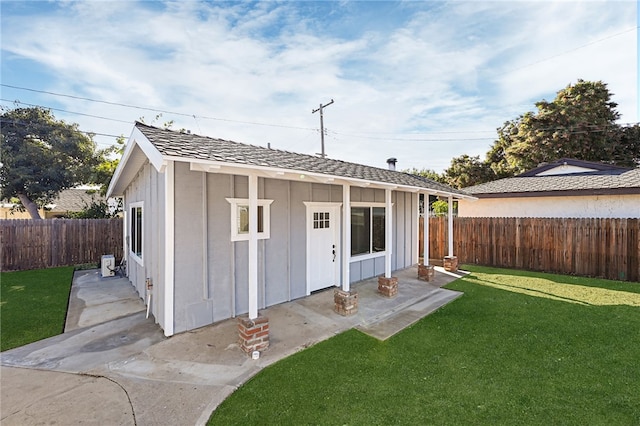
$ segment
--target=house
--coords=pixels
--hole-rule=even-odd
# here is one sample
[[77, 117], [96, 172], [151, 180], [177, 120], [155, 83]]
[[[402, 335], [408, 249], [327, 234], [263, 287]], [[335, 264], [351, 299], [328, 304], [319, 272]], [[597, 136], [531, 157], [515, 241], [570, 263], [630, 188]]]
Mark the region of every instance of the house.
[[433, 194], [458, 199], [471, 197], [448, 186], [402, 172], [156, 128], [136, 123], [109, 187], [107, 196], [122, 196], [125, 213], [124, 238], [128, 277], [141, 296], [151, 295], [149, 308], [167, 336], [242, 315], [247, 327], [260, 327], [264, 320], [257, 314], [259, 309], [306, 296], [319, 289], [338, 286], [337, 298], [347, 304], [354, 300], [349, 284], [378, 275], [391, 279], [391, 272], [418, 263], [419, 194]]
[[[69, 213], [83, 211], [93, 202], [101, 202], [105, 200], [105, 197], [101, 195], [96, 187], [80, 187], [76, 188], [72, 188], [61, 191], [50, 203], [39, 209], [40, 216], [44, 219], [67, 217]], [[2, 219], [32, 219], [27, 211], [22, 212], [14, 210], [15, 204], [5, 200], [0, 206], [0, 215]]]
[[477, 197], [477, 201], [460, 200], [458, 215], [462, 217], [549, 217], [572, 218], [640, 218], [640, 168], [626, 168], [600, 163], [563, 158], [554, 162], [542, 165], [517, 176], [465, 188], [464, 191]]
[[58, 195], [52, 202], [44, 206], [44, 214], [43, 218], [56, 218], [67, 217], [69, 213], [83, 211], [93, 203], [104, 202], [106, 198], [100, 194], [98, 187], [81, 187], [79, 188], [73, 188], [62, 191]]

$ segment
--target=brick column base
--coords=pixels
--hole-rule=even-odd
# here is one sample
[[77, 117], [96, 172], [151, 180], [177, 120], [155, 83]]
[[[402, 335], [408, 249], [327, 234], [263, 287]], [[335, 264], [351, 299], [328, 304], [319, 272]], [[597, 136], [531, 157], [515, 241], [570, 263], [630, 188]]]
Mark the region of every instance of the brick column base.
[[378, 279], [378, 292], [382, 295], [390, 298], [396, 296], [398, 292], [398, 277], [393, 277], [387, 278], [381, 275]]
[[448, 256], [444, 257], [444, 263], [443, 265], [445, 270], [451, 272], [456, 272], [458, 269], [458, 258], [455, 256]]
[[339, 289], [334, 289], [334, 311], [339, 314], [343, 316], [348, 316], [353, 315], [358, 312], [358, 293], [354, 291], [346, 291]]
[[421, 280], [426, 281], [428, 282], [433, 280], [435, 276], [435, 271], [434, 266], [430, 265], [426, 265], [420, 264], [418, 266], [418, 279]]
[[246, 353], [249, 354], [255, 351], [261, 351], [267, 349], [269, 345], [269, 322], [267, 317], [260, 316], [252, 320], [247, 317], [238, 317], [239, 344], [241, 349]]

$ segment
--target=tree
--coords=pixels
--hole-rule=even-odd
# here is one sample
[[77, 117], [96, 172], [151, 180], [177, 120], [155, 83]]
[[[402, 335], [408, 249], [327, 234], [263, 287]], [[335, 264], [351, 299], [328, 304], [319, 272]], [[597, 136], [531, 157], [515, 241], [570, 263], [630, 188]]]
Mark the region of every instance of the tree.
[[574, 85], [569, 85], [558, 92], [556, 98], [551, 102], [543, 100], [536, 103], [536, 111], [523, 114], [513, 120], [505, 122], [502, 127], [497, 129], [498, 137], [487, 153], [485, 160], [481, 161], [479, 156], [472, 157], [464, 155], [452, 159], [451, 166], [443, 173], [447, 184], [458, 188], [462, 188], [502, 178], [514, 176], [536, 167], [541, 163], [554, 161], [565, 157], [588, 161], [602, 162], [622, 166], [632, 167], [640, 165], [640, 125], [625, 127], [615, 123], [621, 116], [616, 110], [617, 104], [611, 100], [612, 96], [605, 83], [580, 80]]
[[436, 200], [431, 204], [431, 208], [434, 216], [446, 216], [448, 213], [448, 202], [443, 200]]
[[616, 164], [622, 166], [635, 167], [640, 165], [640, 125], [636, 124], [636, 125], [622, 128], [621, 143], [616, 148], [613, 155], [614, 160]]
[[70, 218], [81, 219], [95, 219], [112, 218], [117, 217], [119, 211], [122, 211], [122, 205], [111, 207], [107, 201], [98, 201], [94, 200], [89, 204], [85, 204], [84, 209], [78, 212], [69, 212], [66, 216]]
[[17, 197], [33, 219], [41, 219], [37, 207], [49, 203], [60, 191], [85, 183], [90, 183], [96, 166], [100, 161], [100, 155], [96, 153], [96, 146], [92, 138], [79, 131], [77, 124], [68, 124], [61, 120], [56, 120], [51, 111], [38, 107], [33, 108], [18, 108], [3, 112], [0, 116], [2, 122], [0, 146], [0, 153], [2, 164], [0, 168], [0, 186], [3, 198]]
[[629, 165], [637, 163], [638, 148], [633, 146], [633, 132], [629, 130], [629, 137], [625, 137], [626, 129], [615, 122], [621, 117], [615, 108], [617, 104], [611, 100], [612, 96], [605, 83], [580, 80], [574, 85], [569, 85], [558, 92], [556, 98], [551, 102], [543, 100], [536, 103], [537, 112], [528, 112], [498, 129], [498, 139], [487, 154], [487, 160], [496, 175], [516, 175], [544, 163], [567, 157], [588, 161], [597, 161], [620, 165]]
[[495, 175], [488, 164], [480, 160], [480, 156], [470, 156], [465, 154], [461, 156], [453, 158], [451, 162], [451, 166], [445, 170], [444, 175], [447, 184], [456, 188], [462, 188], [490, 181], [494, 179]]
[[101, 186], [100, 195], [106, 195], [110, 181], [118, 165], [125, 148], [125, 139], [123, 135], [116, 138], [116, 145], [111, 146], [103, 150], [98, 151], [97, 154], [99, 161], [93, 172], [91, 182]]
[[444, 176], [438, 173], [431, 169], [424, 168], [422, 169], [412, 168], [403, 170], [403, 172], [423, 177], [430, 179], [434, 181], [442, 183], [446, 183]]

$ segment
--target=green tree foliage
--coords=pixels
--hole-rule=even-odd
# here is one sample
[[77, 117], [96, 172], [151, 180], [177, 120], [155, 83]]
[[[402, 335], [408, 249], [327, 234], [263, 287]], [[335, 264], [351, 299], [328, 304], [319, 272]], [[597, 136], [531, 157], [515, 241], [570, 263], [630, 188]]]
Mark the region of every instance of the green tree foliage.
[[98, 152], [98, 156], [100, 160], [93, 172], [92, 178], [92, 182], [101, 186], [100, 194], [105, 195], [112, 177], [118, 165], [125, 148], [125, 139], [122, 135], [115, 139], [117, 144]]
[[480, 158], [464, 155], [452, 159], [451, 166], [443, 173], [447, 184], [458, 188], [462, 188], [519, 174], [536, 167], [541, 163], [554, 161], [563, 158], [572, 158], [588, 161], [602, 162], [616, 165], [632, 167], [640, 165], [640, 126], [625, 127], [615, 123], [621, 116], [616, 110], [617, 104], [611, 100], [612, 96], [605, 83], [580, 80], [575, 84], [558, 91], [556, 98], [551, 102], [545, 100], [535, 103], [536, 111], [526, 113], [513, 120], [505, 122], [503, 126], [497, 129], [498, 137], [487, 153], [484, 162]]
[[61, 120], [56, 120], [49, 110], [37, 108], [18, 108], [3, 112], [0, 116], [2, 122], [0, 150], [2, 165], [0, 169], [0, 186], [2, 190], [2, 198], [17, 197], [33, 219], [41, 219], [37, 208], [49, 202], [61, 191], [85, 183], [90, 183], [96, 166], [102, 160], [96, 150], [96, 146], [92, 138], [79, 131], [77, 124], [68, 124]]
[[444, 171], [444, 177], [448, 185], [458, 188], [463, 188], [483, 182], [491, 181], [494, 177], [494, 173], [486, 162], [481, 161], [479, 156], [469, 156], [465, 154], [461, 156], [453, 158], [450, 167]]
[[446, 216], [448, 213], [448, 202], [443, 200], [436, 200], [431, 204], [431, 208], [434, 216]]
[[422, 169], [412, 168], [403, 170], [403, 172], [423, 177], [430, 179], [437, 182], [443, 183], [447, 183], [445, 177], [431, 169], [424, 168]]
[[635, 125], [623, 128], [620, 142], [614, 151], [613, 158], [615, 164], [622, 166], [635, 167], [640, 165], [640, 124], [635, 124]]
[[628, 165], [634, 160], [624, 145], [626, 141], [623, 137], [625, 130], [615, 122], [621, 117], [615, 108], [617, 104], [611, 100], [612, 96], [605, 83], [579, 80], [575, 85], [570, 85], [558, 92], [552, 103], [544, 100], [536, 103], [537, 112], [528, 112], [512, 122], [507, 122], [498, 132], [499, 138], [493, 146], [489, 156], [494, 155], [492, 167], [496, 172], [506, 172], [512, 174], [518, 174], [535, 167], [540, 163], [549, 162], [566, 157], [589, 161], [598, 161], [621, 165]]
[[122, 206], [120, 205], [113, 209], [109, 206], [107, 201], [100, 200], [100, 201], [94, 200], [89, 204], [85, 205], [85, 207], [82, 211], [76, 212], [69, 212], [66, 216], [70, 218], [83, 219], [93, 219], [112, 218], [117, 217], [119, 211], [122, 211]]

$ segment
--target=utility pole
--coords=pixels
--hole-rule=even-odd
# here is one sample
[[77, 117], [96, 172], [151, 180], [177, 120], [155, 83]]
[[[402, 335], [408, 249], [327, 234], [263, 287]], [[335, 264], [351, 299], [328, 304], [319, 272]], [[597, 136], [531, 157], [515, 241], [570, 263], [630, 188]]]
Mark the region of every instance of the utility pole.
[[325, 152], [324, 137], [323, 114], [323, 108], [324, 108], [334, 103], [334, 99], [330, 99], [332, 100], [328, 103], [324, 105], [320, 104], [318, 109], [316, 109], [312, 110], [312, 113], [320, 112], [320, 120], [321, 140], [321, 152], [319, 155], [323, 158], [327, 157], [326, 156]]

